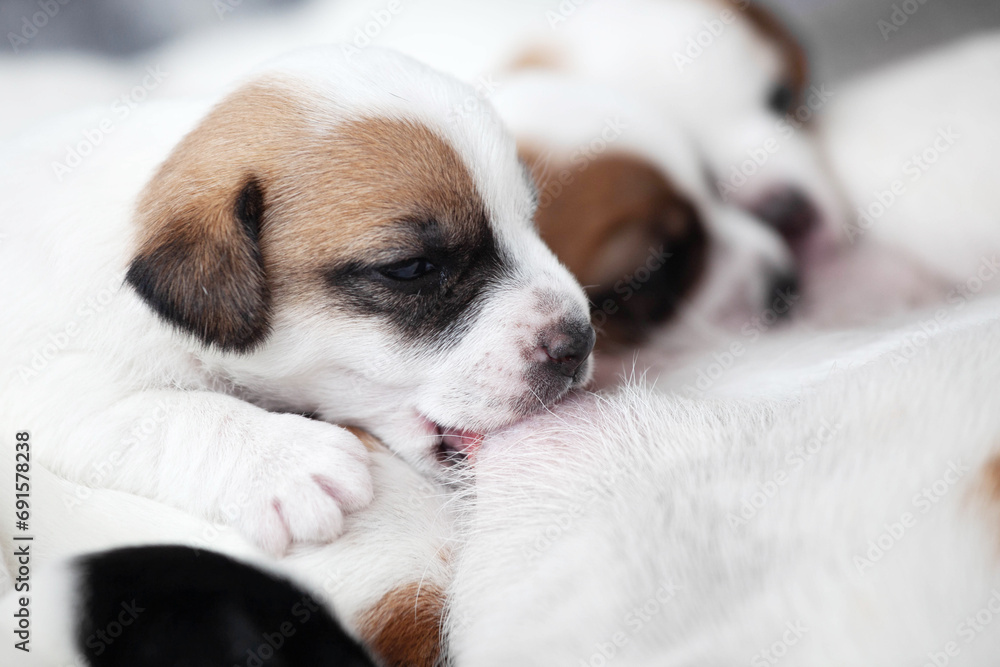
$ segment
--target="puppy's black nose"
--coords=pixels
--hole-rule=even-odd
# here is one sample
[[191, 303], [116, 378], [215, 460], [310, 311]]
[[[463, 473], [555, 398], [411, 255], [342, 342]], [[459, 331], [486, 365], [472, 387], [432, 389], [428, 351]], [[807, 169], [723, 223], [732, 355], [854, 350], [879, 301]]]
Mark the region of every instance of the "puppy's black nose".
[[544, 357], [540, 356], [554, 371], [571, 378], [585, 361], [594, 347], [596, 336], [594, 329], [588, 322], [572, 320], [564, 320], [552, 329], [543, 332], [539, 343], [540, 351], [544, 353]]
[[800, 283], [797, 273], [789, 271], [776, 274], [771, 280], [769, 287], [767, 308], [771, 310], [779, 320], [789, 318], [800, 296]]
[[790, 244], [796, 244], [805, 238], [819, 225], [820, 217], [818, 210], [804, 193], [795, 187], [788, 187], [777, 191], [762, 200], [754, 209], [754, 213], [774, 229]]

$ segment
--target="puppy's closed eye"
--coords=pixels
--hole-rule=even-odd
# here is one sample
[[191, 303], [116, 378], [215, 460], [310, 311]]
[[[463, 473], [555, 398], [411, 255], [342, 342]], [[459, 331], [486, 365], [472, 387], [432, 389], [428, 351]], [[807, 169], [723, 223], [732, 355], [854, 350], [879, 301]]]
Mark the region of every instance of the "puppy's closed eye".
[[[594, 324], [602, 330], [599, 344], [639, 344], [653, 327], [668, 321], [696, 285], [705, 260], [708, 236], [695, 206], [652, 165], [637, 157], [611, 154], [593, 160], [568, 183], [555, 188], [538, 160], [525, 160], [534, 166], [542, 197], [536, 217], [542, 237], [587, 290], [594, 313]], [[557, 168], [550, 172], [565, 173]]]
[[417, 257], [381, 267], [378, 272], [391, 280], [403, 283], [409, 283], [430, 277], [440, 277], [441, 270], [434, 262], [422, 257]]
[[796, 92], [790, 84], [783, 82], [774, 86], [770, 92], [768, 97], [767, 104], [768, 108], [776, 114], [782, 116], [788, 114], [792, 109], [797, 97]]

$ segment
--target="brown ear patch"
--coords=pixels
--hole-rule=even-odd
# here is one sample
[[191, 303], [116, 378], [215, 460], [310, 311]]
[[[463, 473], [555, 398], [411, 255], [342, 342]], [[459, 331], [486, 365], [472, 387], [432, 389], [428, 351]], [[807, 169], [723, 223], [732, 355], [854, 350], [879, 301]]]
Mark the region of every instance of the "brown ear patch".
[[[413, 336], [435, 339], [469, 312], [500, 258], [487, 252], [493, 239], [486, 210], [471, 172], [451, 143], [420, 121], [377, 116], [344, 118], [334, 102], [290, 79], [264, 78], [234, 92], [207, 115], [174, 149], [142, 193], [136, 212], [137, 244], [127, 279], [151, 308], [172, 324], [211, 345], [231, 351], [250, 351], [269, 334], [272, 316], [294, 308], [320, 316], [335, 310], [385, 319]], [[399, 305], [403, 298], [374, 280], [375, 265], [423, 255], [432, 241], [465, 260], [465, 278], [447, 291], [448, 303], [427, 299], [424, 309]]]
[[783, 20], [755, 0], [723, 0], [731, 5], [736, 14], [744, 14], [759, 35], [777, 47], [784, 65], [784, 73], [787, 83], [795, 94], [794, 108], [803, 103], [803, 97], [809, 76], [808, 59], [802, 44], [790, 30]]
[[521, 147], [522, 158], [532, 169], [540, 195], [536, 219], [542, 238], [584, 286], [593, 305], [595, 326], [601, 333], [599, 344], [636, 345], [656, 326], [666, 322], [697, 284], [707, 256], [708, 238], [696, 206], [656, 168], [640, 158], [624, 154], [604, 154], [580, 169], [554, 161], [548, 163], [536, 149]]
[[143, 242], [128, 269], [126, 280], [160, 316], [207, 343], [226, 350], [245, 351], [257, 344], [267, 334], [270, 297], [258, 242], [264, 207], [262, 185], [250, 175], [239, 189], [202, 208], [181, 212], [164, 224], [157, 226]]
[[413, 583], [395, 589], [387, 593], [363, 615], [359, 625], [361, 637], [381, 659], [386, 667], [437, 667], [441, 657], [441, 626], [446, 598], [444, 592], [435, 586]]

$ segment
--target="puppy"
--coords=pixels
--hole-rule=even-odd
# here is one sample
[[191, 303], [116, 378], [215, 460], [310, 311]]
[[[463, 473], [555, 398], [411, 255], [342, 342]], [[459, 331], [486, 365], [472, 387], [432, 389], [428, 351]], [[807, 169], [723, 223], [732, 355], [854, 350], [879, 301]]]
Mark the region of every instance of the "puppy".
[[[1000, 648], [1000, 563], [998, 559], [1000, 420], [990, 390], [1000, 379], [1000, 331], [996, 301], [964, 311], [905, 353], [917, 324], [855, 335], [855, 344], [827, 357], [825, 375], [788, 363], [777, 348], [743, 377], [743, 394], [712, 392], [713, 400], [691, 400], [635, 388], [563, 401], [554, 411], [487, 438], [476, 457], [476, 489], [456, 554], [448, 614], [450, 644], [455, 665], [769, 665], [781, 659], [795, 665], [994, 665]], [[785, 369], [786, 388], [774, 392], [758, 369], [768, 361]]]
[[384, 0], [314, 0], [287, 14], [223, 22], [214, 30], [191, 34], [124, 66], [97, 62], [84, 74], [89, 85], [80, 88], [62, 73], [80, 68], [48, 57], [29, 78], [16, 66], [9, 66], [21, 111], [11, 110], [18, 119], [52, 113], [61, 100], [48, 101], [40, 109], [37, 100], [50, 100], [47, 90], [72, 90], [78, 104], [103, 104], [135, 87], [152, 63], [167, 74], [154, 90], [154, 95], [211, 94], [244, 70], [246, 65], [305, 44], [341, 41], [346, 54], [361, 53], [374, 45], [395, 48], [473, 84], [477, 94], [460, 101], [456, 109], [468, 107], [502, 89], [510, 69], [533, 68], [557, 69], [621, 89], [653, 104], [659, 112], [678, 119], [697, 141], [707, 176], [725, 197], [771, 225], [788, 239], [804, 262], [816, 259], [836, 244], [845, 209], [809, 128], [811, 119], [835, 98], [826, 86], [809, 86], [807, 58], [796, 39], [779, 19], [751, 0], [598, 0], [569, 4], [540, 0], [514, 0], [502, 3], [469, 3], [452, 0], [426, 0], [417, 7], [387, 7]]
[[[995, 301], [973, 304], [921, 338], [918, 349], [906, 351], [921, 321], [858, 333], [824, 358], [825, 373], [777, 345], [735, 372], [743, 377], [697, 401], [632, 385], [607, 394], [577, 394], [544, 413], [486, 437], [474, 458], [472, 488], [446, 515], [444, 497], [419, 491], [424, 482], [398, 460], [373, 451], [378, 497], [373, 505], [351, 516], [346, 537], [325, 547], [305, 547], [280, 563], [284, 576], [333, 605], [347, 628], [373, 644], [371, 630], [341, 600], [379, 599], [387, 582], [422, 582], [388, 598], [396, 612], [375, 625], [399, 647], [434, 646], [386, 659], [387, 664], [435, 665], [438, 621], [444, 613], [446, 656], [455, 667], [487, 665], [600, 665], [772, 664], [785, 656], [794, 664], [937, 664], [949, 656], [971, 666], [991, 666], [1000, 647], [997, 536], [1000, 417], [990, 407], [991, 388], [1000, 378], [1000, 324]], [[154, 528], [134, 517], [164, 516], [164, 539], [189, 543], [202, 521], [163, 506], [136, 515], [122, 511], [131, 501], [153, 506], [154, 502], [100, 489], [84, 510], [96, 530], [48, 531], [50, 538], [36, 543], [49, 557], [107, 545], [93, 538], [122, 527], [121, 536], [155, 540]], [[56, 584], [80, 581], [86, 564], [115, 554], [58, 566], [38, 578], [37, 613], [59, 613], [36, 626], [53, 630], [44, 646], [65, 646], [80, 587]], [[64, 483], [42, 474], [39, 489], [54, 508], [45, 519], [74, 514], [58, 501]], [[774, 368], [786, 385], [776, 389], [762, 383], [758, 367]], [[309, 558], [312, 585], [292, 572]], [[2, 600], [5, 617], [17, 609], [16, 596]], [[442, 566], [443, 544], [448, 547], [452, 569]], [[12, 530], [12, 513], [2, 514], [3, 530]], [[225, 551], [232, 546], [219, 539], [207, 547]], [[87, 578], [83, 591], [102, 582]]]
[[704, 346], [704, 330], [734, 328], [772, 304], [782, 290], [794, 290], [794, 261], [780, 237], [740, 210], [715, 198], [702, 179], [698, 154], [679, 127], [644, 104], [614, 90], [557, 74], [534, 71], [510, 78], [491, 100], [517, 139], [525, 162], [531, 166], [540, 194], [536, 218], [542, 238], [585, 287], [591, 300], [593, 320], [600, 333], [598, 342], [608, 369], [621, 364], [621, 355], [631, 357], [635, 346], [666, 337], [675, 348]]
[[[442, 655], [441, 632], [455, 521], [449, 509], [448, 494], [370, 436], [356, 431], [370, 451], [376, 499], [368, 506], [346, 517], [344, 536], [327, 545], [297, 545], [279, 562], [265, 556], [228, 526], [211, 523], [158, 502], [117, 491], [79, 487], [35, 464], [31, 473], [34, 502], [27, 580], [0, 599], [5, 616], [20, 610], [20, 598], [30, 594], [30, 654], [17, 649], [11, 641], [0, 646], [0, 660], [21, 666], [78, 664], [129, 665], [128, 651], [160, 647], [156, 656], [165, 661], [180, 656], [199, 665], [215, 652], [228, 651], [231, 665], [280, 660], [300, 665], [307, 654], [314, 662], [332, 648], [352, 654], [356, 638], [381, 665], [436, 667]], [[0, 519], [4, 561], [18, 569], [17, 542], [8, 539], [15, 531], [13, 510]], [[212, 641], [186, 642], [190, 629], [170, 621], [191, 600], [198, 606], [184, 609], [183, 619], [210, 632]], [[125, 602], [143, 609], [123, 630], [114, 626]], [[164, 598], [158, 582], [170, 581], [177, 598]], [[13, 459], [0, 461], [0, 470], [13, 476]]]
[[6, 148], [0, 158], [3, 296], [10, 323], [0, 333], [4, 350], [0, 423], [11, 432], [30, 431], [38, 461], [69, 479], [144, 495], [211, 519], [231, 522], [264, 549], [281, 553], [291, 541], [324, 541], [340, 533], [343, 514], [371, 501], [367, 455], [355, 436], [327, 422], [365, 427], [419, 470], [435, 473], [441, 456], [474, 442], [478, 435], [544, 408], [589, 378], [593, 335], [583, 291], [533, 230], [534, 186], [490, 108], [449, 120], [448, 111], [470, 94], [470, 89], [403, 57], [371, 48], [349, 62], [337, 47], [297, 52], [269, 65], [210, 109], [196, 103], [149, 105], [77, 166], [61, 163], [66, 146], [81, 139], [101, 117], [70, 118]]
[[828, 102], [831, 92], [820, 86], [809, 87], [807, 59], [801, 47], [782, 22], [758, 4], [747, 0], [720, 2], [701, 0], [596, 0], [580, 6], [570, 16], [549, 12], [550, 29], [524, 39], [524, 46], [510, 59], [510, 67], [552, 69], [580, 76], [626, 91], [652, 104], [661, 114], [678, 119], [697, 142], [707, 176], [726, 201], [739, 205], [778, 231], [806, 264], [824, 257], [840, 243], [839, 222], [844, 213], [841, 198], [807, 122]]
[[[374, 667], [375, 663], [312, 596], [288, 581], [216, 553], [175, 546], [125, 548], [81, 558], [66, 572], [44, 574], [36, 607], [43, 606], [42, 621], [52, 623], [53, 615], [45, 602], [57, 600], [72, 605], [75, 627], [62, 628], [69, 636], [53, 631], [52, 627], [36, 630], [34, 640], [27, 625], [12, 647], [3, 647], [9, 664], [28, 665], [88, 664], [97, 667], [121, 667], [138, 664], [164, 667], [181, 664], [264, 664], [333, 664], [348, 667]], [[15, 605], [9, 611], [14, 615], [29, 608]], [[80, 597], [60, 598], [73, 590], [80, 590]]]

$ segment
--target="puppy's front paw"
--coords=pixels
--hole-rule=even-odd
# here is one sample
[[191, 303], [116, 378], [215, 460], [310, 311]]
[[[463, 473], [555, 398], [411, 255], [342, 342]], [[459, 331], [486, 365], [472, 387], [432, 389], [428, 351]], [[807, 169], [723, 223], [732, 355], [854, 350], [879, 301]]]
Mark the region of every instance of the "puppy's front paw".
[[252, 436], [259, 443], [264, 454], [254, 466], [251, 485], [234, 502], [238, 505], [236, 523], [244, 534], [269, 553], [281, 556], [292, 542], [329, 542], [342, 534], [345, 514], [366, 507], [373, 499], [373, 490], [368, 451], [358, 438], [343, 428], [295, 415], [271, 414], [260, 431]]

